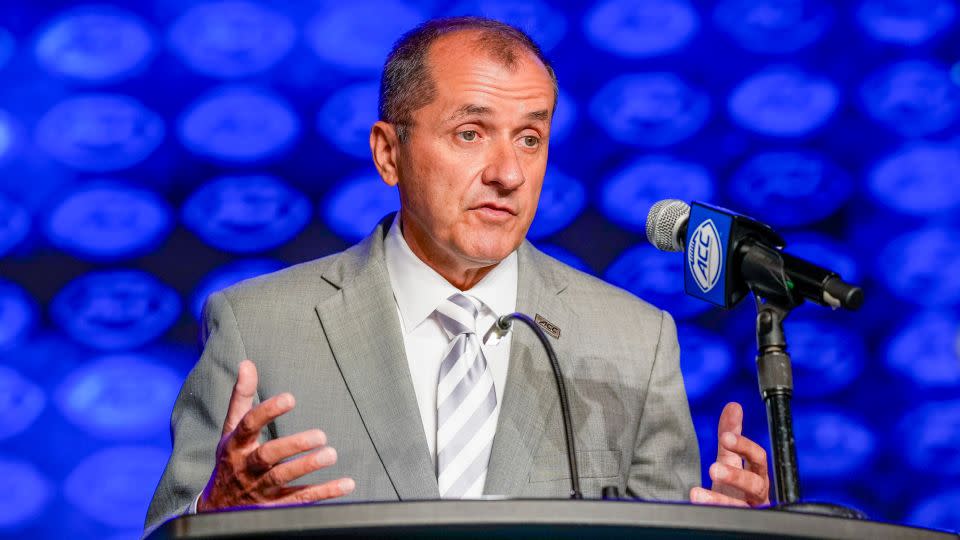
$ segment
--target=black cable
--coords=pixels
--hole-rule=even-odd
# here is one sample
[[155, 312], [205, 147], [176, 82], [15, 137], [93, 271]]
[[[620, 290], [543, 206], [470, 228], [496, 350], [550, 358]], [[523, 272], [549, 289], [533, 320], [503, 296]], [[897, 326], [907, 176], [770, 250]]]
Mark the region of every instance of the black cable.
[[571, 499], [583, 499], [580, 488], [579, 473], [577, 464], [573, 429], [568, 398], [563, 376], [555, 351], [549, 342], [547, 336], [537, 323], [528, 316], [521, 313], [514, 313], [498, 318], [496, 325], [503, 332], [510, 328], [512, 320], [520, 320], [533, 330], [546, 350], [553, 370], [559, 396], [564, 428], [564, 432], [568, 457], [568, 462], [571, 478]]

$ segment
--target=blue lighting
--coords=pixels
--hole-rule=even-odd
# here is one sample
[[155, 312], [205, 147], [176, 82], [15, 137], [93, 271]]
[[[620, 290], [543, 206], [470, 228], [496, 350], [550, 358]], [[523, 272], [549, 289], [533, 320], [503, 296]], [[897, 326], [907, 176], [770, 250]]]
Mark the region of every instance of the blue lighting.
[[55, 400], [63, 416], [75, 425], [98, 437], [108, 439], [137, 439], [163, 434], [169, 426], [169, 416], [182, 382], [182, 375], [141, 353], [124, 353], [100, 357], [78, 368], [68, 375], [56, 392]]
[[695, 8], [687, 0], [602, 0], [592, 6], [586, 14], [584, 21], [584, 31], [588, 40], [596, 47], [620, 56], [631, 58], [651, 57], [675, 52], [684, 47], [699, 30], [700, 20]]
[[307, 23], [306, 38], [314, 53], [322, 60], [345, 70], [357, 72], [378, 73], [393, 43], [404, 33], [425, 20], [428, 16], [410, 3], [397, 0], [369, 0], [362, 2], [340, 2], [329, 4]]
[[960, 387], [960, 319], [954, 314], [944, 311], [930, 311], [917, 314], [909, 318], [905, 324], [896, 330], [886, 349], [886, 365], [898, 375], [904, 375], [922, 388], [943, 388]]
[[180, 312], [180, 301], [175, 291], [162, 284], [151, 275], [140, 271], [107, 271], [87, 274], [72, 281], [57, 294], [51, 305], [51, 316], [75, 341], [100, 349], [114, 350], [137, 347], [159, 337], [173, 324]]
[[300, 131], [300, 121], [293, 109], [283, 99], [264, 89], [248, 86], [232, 85], [218, 88], [204, 95], [190, 106], [179, 119], [178, 129], [181, 142], [193, 153], [216, 160], [234, 163], [250, 163], [274, 158], [285, 152], [296, 140]]
[[15, 370], [5, 366], [0, 366], [0, 440], [7, 439], [18, 435], [31, 427], [43, 411], [45, 407], [47, 398], [43, 388], [26, 378]]
[[200, 319], [203, 306], [209, 295], [244, 280], [279, 270], [285, 266], [281, 261], [257, 259], [255, 260], [241, 260], [230, 263], [214, 270], [204, 277], [200, 284], [191, 296], [191, 311], [195, 318]]
[[960, 505], [960, 489], [953, 489], [932, 495], [918, 503], [909, 513], [906, 519], [907, 523], [917, 526], [940, 529], [950, 531], [960, 531], [960, 512], [956, 512]]
[[145, 22], [131, 12], [111, 6], [96, 5], [81, 7], [69, 10], [52, 19], [41, 31], [35, 45], [35, 53], [38, 63], [52, 73], [87, 83], [108, 83], [127, 77], [140, 71], [153, 56], [155, 46], [152, 31]]
[[793, 362], [793, 373], [795, 394], [798, 398], [821, 397], [838, 391], [845, 388], [861, 374], [866, 358], [866, 347], [860, 333], [851, 328], [837, 324], [834, 319], [821, 316], [816, 318], [797, 316], [786, 320], [784, 325], [789, 339], [790, 352]]
[[925, 228], [904, 234], [892, 240], [883, 250], [878, 259], [877, 275], [890, 291], [905, 302], [925, 306], [946, 306], [960, 302], [960, 280], [945, 279], [944, 276], [960, 275], [960, 231], [955, 229], [935, 228]]
[[786, 235], [787, 249], [790, 253], [816, 264], [832, 270], [839, 274], [847, 282], [856, 283], [860, 282], [860, 269], [856, 260], [849, 254], [850, 248], [834, 239], [818, 233], [800, 233]]
[[867, 174], [868, 187], [873, 195], [885, 205], [900, 212], [922, 216], [953, 210], [960, 205], [960, 191], [957, 187], [956, 171], [960, 170], [960, 151], [954, 143], [914, 142], [882, 158]]
[[952, 25], [956, 14], [956, 7], [953, 0], [913, 0], [901, 1], [879, 0], [863, 0], [856, 12], [856, 17], [870, 35], [879, 41], [908, 46], [921, 44]]
[[368, 235], [385, 215], [400, 208], [398, 188], [386, 185], [379, 176], [366, 174], [343, 181], [326, 199], [326, 203], [322, 203], [320, 212], [326, 223], [337, 235], [352, 240], [357, 240]]
[[41, 118], [36, 133], [37, 144], [55, 159], [71, 167], [84, 171], [102, 172], [123, 169], [139, 163], [149, 156], [161, 142], [165, 133], [163, 120], [136, 99], [125, 95], [99, 94], [82, 94], [67, 98], [56, 105]]
[[36, 308], [33, 301], [23, 289], [14, 283], [0, 279], [0, 350], [18, 342], [32, 327], [36, 318]]
[[0, 110], [0, 164], [6, 162], [11, 156], [15, 154], [20, 142], [20, 129], [15, 119], [5, 111]]
[[576, 179], [551, 169], [546, 172], [536, 216], [527, 235], [532, 239], [536, 239], [548, 236], [568, 226], [582, 211], [586, 203], [586, 192], [582, 183]]
[[773, 225], [787, 227], [808, 224], [830, 216], [846, 203], [853, 191], [853, 180], [848, 174], [824, 156], [810, 152], [767, 152], [752, 157], [736, 171], [728, 182], [727, 188], [731, 199], [737, 201], [737, 210]]
[[608, 83], [591, 99], [590, 112], [592, 117], [615, 141], [634, 146], [657, 147], [668, 146], [689, 138], [701, 129], [710, 116], [710, 101], [707, 94], [689, 85], [673, 73], [660, 72], [656, 73], [640, 73], [621, 75]]
[[808, 47], [820, 39], [832, 23], [834, 16], [834, 12], [831, 6], [822, 0], [722, 0], [715, 9], [714, 16], [717, 25], [732, 37], [743, 48], [750, 51], [765, 54], [789, 53]]
[[791, 66], [775, 66], [764, 70], [749, 77], [735, 87], [729, 98], [728, 106], [731, 119], [743, 128], [767, 136], [788, 138], [804, 136], [825, 125], [840, 105], [840, 92], [834, 83], [822, 77], [808, 73]]
[[710, 201], [714, 194], [714, 182], [709, 172], [700, 165], [675, 159], [671, 157], [653, 155], [636, 159], [617, 171], [603, 182], [601, 188], [600, 207], [604, 214], [612, 220], [633, 230], [645, 231], [647, 213], [650, 207], [659, 200], [670, 198], [677, 198], [688, 202], [693, 200]]
[[690, 400], [695, 401], [702, 399], [719, 386], [723, 384], [733, 369], [733, 354], [727, 342], [721, 337], [688, 324], [678, 325], [677, 329], [681, 350], [681, 369], [683, 376], [685, 389]]
[[229, 252], [245, 253], [265, 250], [285, 243], [302, 230], [311, 217], [312, 207], [306, 197], [276, 177], [264, 175], [226, 176], [217, 178], [203, 185], [185, 202], [182, 212], [184, 223], [208, 244]]
[[52, 244], [81, 258], [102, 259], [113, 259], [127, 257], [152, 250], [161, 242], [172, 227], [170, 211], [166, 202], [153, 192], [113, 182], [88, 183], [68, 194], [52, 210], [46, 223], [46, 233]]
[[13, 54], [16, 46], [14, 36], [4, 28], [0, 28], [0, 69], [2, 69]]
[[480, 15], [500, 20], [524, 30], [539, 44], [542, 50], [548, 51], [558, 44], [565, 34], [567, 27], [567, 22], [562, 12], [551, 8], [549, 4], [541, 0], [464, 0], [458, 4], [450, 11], [450, 15]]
[[681, 254], [669, 254], [659, 251], [650, 244], [643, 243], [626, 250], [613, 262], [604, 274], [604, 279], [644, 299], [659, 308], [667, 310], [678, 320], [686, 319], [704, 312], [709, 309], [710, 305], [685, 294], [682, 279], [676, 278], [683, 273], [683, 258]]
[[907, 464], [916, 472], [934, 474], [938, 477], [947, 477], [960, 475], [960, 453], [956, 452], [960, 445], [960, 401], [932, 401], [915, 408], [903, 417], [900, 423], [898, 437], [902, 454]]
[[548, 255], [576, 269], [586, 273], [593, 274], [593, 272], [584, 260], [565, 249], [552, 244], [543, 244], [537, 243], [536, 248]]
[[134, 527], [141, 526], [155, 486], [160, 477], [169, 455], [168, 449], [145, 446], [112, 446], [98, 451], [82, 460], [66, 478], [63, 489], [66, 499], [92, 519], [114, 527]]
[[561, 90], [558, 95], [557, 105], [551, 123], [549, 140], [550, 144], [558, 144], [564, 142], [570, 135], [577, 120], [578, 109], [576, 101], [565, 91]]
[[377, 109], [379, 92], [379, 80], [349, 85], [334, 93], [320, 109], [317, 119], [317, 131], [328, 140], [339, 150], [351, 156], [366, 160], [370, 159], [370, 145], [369, 141], [371, 127], [378, 119]]
[[855, 475], [868, 465], [876, 450], [876, 437], [870, 429], [854, 418], [836, 411], [804, 411], [795, 411], [794, 423], [797, 449], [800, 469], [806, 478], [832, 480]]
[[6, 488], [0, 491], [0, 528], [11, 528], [25, 523], [39, 517], [55, 493], [54, 488], [44, 474], [31, 464], [27, 462], [6, 457], [0, 457], [0, 475]]
[[11, 251], [26, 238], [31, 228], [31, 218], [26, 209], [0, 194], [0, 257], [2, 257]]
[[226, 79], [250, 76], [267, 70], [287, 55], [293, 46], [297, 37], [297, 30], [290, 19], [264, 5], [254, 2], [229, 0], [198, 4], [187, 9], [171, 26], [168, 37], [171, 47], [184, 63], [196, 72], [213, 77]]
[[861, 88], [861, 98], [866, 110], [876, 121], [902, 135], [912, 137], [927, 135], [941, 130], [955, 123], [960, 112], [960, 90], [951, 79], [948, 67], [928, 61], [910, 60], [886, 66], [870, 76]]

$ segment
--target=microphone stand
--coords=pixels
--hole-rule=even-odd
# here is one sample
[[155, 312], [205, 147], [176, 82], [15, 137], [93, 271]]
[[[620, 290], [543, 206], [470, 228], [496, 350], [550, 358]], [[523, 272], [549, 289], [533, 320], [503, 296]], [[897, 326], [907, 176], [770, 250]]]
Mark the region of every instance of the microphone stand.
[[569, 469], [571, 477], [571, 486], [570, 499], [582, 499], [579, 478], [579, 472], [576, 457], [574, 434], [568, 397], [564, 380], [556, 354], [546, 335], [536, 322], [528, 316], [521, 313], [513, 313], [499, 318], [496, 323], [497, 329], [501, 332], [506, 332], [511, 326], [513, 320], [518, 320], [524, 323], [533, 330], [546, 350], [553, 372], [558, 392], [564, 428], [564, 432]]

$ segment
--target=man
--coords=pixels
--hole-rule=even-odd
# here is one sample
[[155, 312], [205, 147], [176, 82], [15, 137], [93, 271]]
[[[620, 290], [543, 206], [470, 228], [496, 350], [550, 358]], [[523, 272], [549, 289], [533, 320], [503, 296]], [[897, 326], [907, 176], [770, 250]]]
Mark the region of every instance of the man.
[[547, 359], [535, 337], [521, 327], [500, 339], [486, 331], [498, 316], [515, 311], [539, 315], [554, 328], [553, 341], [568, 381], [584, 496], [596, 498], [607, 484], [637, 498], [762, 506], [769, 502], [766, 457], [761, 448], [741, 435], [742, 411], [733, 403], [721, 414], [719, 460], [710, 468], [713, 490], [698, 488], [699, 456], [679, 367], [675, 326], [669, 315], [624, 292], [551, 259], [523, 240], [535, 214], [546, 166], [550, 124], [557, 97], [555, 74], [531, 39], [514, 28], [487, 19], [459, 18], [430, 21], [403, 37], [387, 60], [381, 86], [380, 118], [369, 136], [374, 162], [385, 183], [400, 189], [401, 211], [386, 218], [367, 239], [347, 251], [246, 282], [210, 296], [204, 313], [205, 352], [185, 383], [173, 412], [174, 449], [148, 513], [147, 527], [183, 512], [310, 502], [337, 497], [347, 500], [403, 500], [483, 496], [564, 497], [570, 486], [557, 398]]

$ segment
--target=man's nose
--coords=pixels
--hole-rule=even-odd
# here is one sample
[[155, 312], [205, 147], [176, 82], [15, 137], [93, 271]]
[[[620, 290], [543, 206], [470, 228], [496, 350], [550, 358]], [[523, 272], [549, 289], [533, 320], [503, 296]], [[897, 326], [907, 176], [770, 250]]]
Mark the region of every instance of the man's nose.
[[484, 171], [483, 182], [487, 184], [496, 184], [507, 190], [514, 190], [521, 186], [525, 180], [520, 161], [518, 150], [510, 139], [493, 144], [489, 157], [489, 161]]

